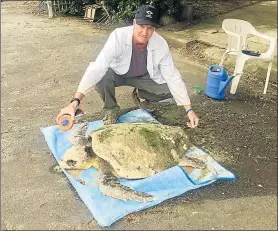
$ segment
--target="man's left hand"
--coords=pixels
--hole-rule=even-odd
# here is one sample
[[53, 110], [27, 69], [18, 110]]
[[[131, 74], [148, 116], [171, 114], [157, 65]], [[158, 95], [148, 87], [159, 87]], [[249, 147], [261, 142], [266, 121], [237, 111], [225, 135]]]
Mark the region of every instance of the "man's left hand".
[[193, 110], [189, 111], [187, 115], [189, 120], [191, 121], [186, 123], [188, 127], [193, 128], [197, 127], [199, 120], [198, 116], [197, 116]]

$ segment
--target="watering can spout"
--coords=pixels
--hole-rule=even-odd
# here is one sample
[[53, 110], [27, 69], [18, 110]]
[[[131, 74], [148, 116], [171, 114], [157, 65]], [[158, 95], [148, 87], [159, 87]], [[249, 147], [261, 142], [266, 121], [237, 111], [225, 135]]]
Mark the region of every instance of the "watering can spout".
[[225, 90], [228, 86], [230, 82], [231, 82], [234, 77], [235, 76], [232, 76], [228, 77], [226, 81], [220, 81], [219, 88], [219, 92], [217, 93], [221, 94], [221, 92], [225, 91]]

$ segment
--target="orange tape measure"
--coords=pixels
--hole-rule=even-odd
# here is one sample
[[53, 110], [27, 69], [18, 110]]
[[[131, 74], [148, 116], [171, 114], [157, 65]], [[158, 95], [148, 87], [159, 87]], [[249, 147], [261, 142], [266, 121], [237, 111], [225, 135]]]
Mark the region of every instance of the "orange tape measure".
[[58, 125], [59, 129], [63, 131], [67, 131], [71, 129], [73, 127], [74, 123], [74, 121], [72, 120], [70, 115], [68, 114], [67, 114], [60, 116], [58, 119]]

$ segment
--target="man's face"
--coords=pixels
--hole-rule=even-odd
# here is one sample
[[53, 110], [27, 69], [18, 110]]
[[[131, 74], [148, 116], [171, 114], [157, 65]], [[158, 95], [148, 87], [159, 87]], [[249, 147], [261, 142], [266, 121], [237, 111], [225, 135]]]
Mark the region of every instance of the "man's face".
[[156, 28], [150, 25], [140, 25], [136, 24], [136, 20], [134, 20], [133, 23], [134, 28], [133, 37], [135, 43], [141, 43], [146, 44], [151, 37], [155, 29]]

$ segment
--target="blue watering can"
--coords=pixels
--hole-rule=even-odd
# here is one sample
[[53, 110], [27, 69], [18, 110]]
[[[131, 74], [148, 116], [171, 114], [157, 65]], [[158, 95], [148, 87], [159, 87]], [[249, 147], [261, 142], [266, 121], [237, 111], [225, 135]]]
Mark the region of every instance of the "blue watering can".
[[234, 76], [230, 76], [229, 78], [225, 68], [217, 65], [211, 65], [208, 72], [207, 76], [207, 80], [206, 85], [205, 94], [211, 98], [216, 99], [224, 99], [225, 97], [225, 91]]

